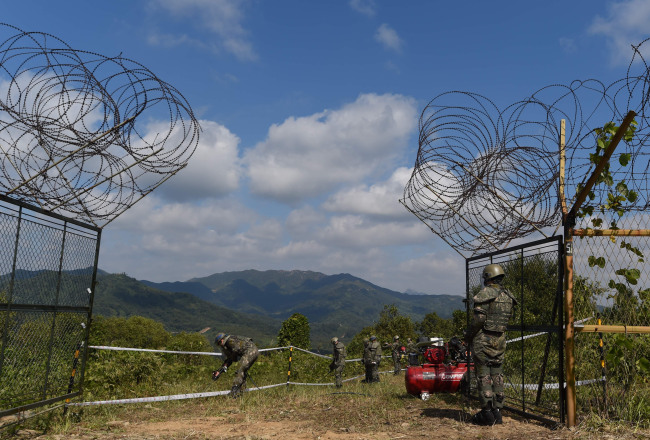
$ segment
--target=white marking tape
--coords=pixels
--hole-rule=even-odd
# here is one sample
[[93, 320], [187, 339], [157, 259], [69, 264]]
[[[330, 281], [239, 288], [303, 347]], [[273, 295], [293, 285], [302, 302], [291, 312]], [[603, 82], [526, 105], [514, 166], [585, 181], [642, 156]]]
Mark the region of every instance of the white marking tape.
[[[510, 343], [524, 340], [526, 339], [544, 335], [545, 335], [551, 332], [542, 332], [534, 334], [516, 338], [509, 340], [506, 341], [506, 343]], [[574, 325], [578, 325], [583, 323], [593, 318], [594, 317], [591, 317], [577, 321], [574, 322]]]
[[[597, 382], [606, 381], [606, 377], [581, 381], [576, 381], [576, 386], [588, 385]], [[541, 387], [544, 389], [559, 389], [559, 383], [551, 383], [549, 384], [545, 384]], [[523, 387], [524, 389], [529, 390], [537, 390], [539, 386], [538, 384], [524, 384]], [[518, 389], [522, 389], [522, 384], [517, 384], [505, 383], [504, 386]]]

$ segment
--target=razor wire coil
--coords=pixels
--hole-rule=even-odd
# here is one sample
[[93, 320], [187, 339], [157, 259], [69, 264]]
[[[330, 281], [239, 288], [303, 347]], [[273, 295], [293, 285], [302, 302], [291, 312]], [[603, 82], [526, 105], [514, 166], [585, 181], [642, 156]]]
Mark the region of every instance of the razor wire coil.
[[189, 104], [179, 91], [139, 63], [119, 55], [111, 57], [72, 48], [57, 37], [42, 32], [25, 32], [8, 24], [0, 24], [0, 32], [12, 33], [0, 45], [0, 193], [42, 208], [101, 226], [108, 223], [185, 166], [198, 144], [200, 127]]
[[[482, 252], [498, 250], [533, 233], [550, 233], [563, 222], [560, 192], [560, 141], [561, 120], [566, 120], [566, 176], [564, 194], [567, 201], [575, 200], [578, 189], [594, 169], [589, 155], [595, 151], [597, 129], [610, 121], [620, 123], [629, 110], [635, 111], [638, 126], [631, 141], [620, 144], [611, 161], [610, 169], [615, 181], [623, 181], [640, 196], [624, 207], [626, 212], [641, 212], [649, 208], [648, 185], [650, 132], [649, 93], [650, 72], [641, 50], [643, 43], [635, 47], [625, 78], [607, 85], [597, 80], [574, 81], [568, 85], [555, 84], [540, 89], [527, 98], [501, 109], [487, 97], [472, 92], [454, 91], [439, 94], [424, 107], [419, 120], [419, 148], [413, 172], [405, 188], [401, 202], [434, 232], [460, 253], [476, 255]], [[598, 206], [606, 203], [610, 188], [594, 188], [595, 197], [584, 205]], [[624, 166], [619, 163], [621, 155], [631, 155], [630, 163]]]

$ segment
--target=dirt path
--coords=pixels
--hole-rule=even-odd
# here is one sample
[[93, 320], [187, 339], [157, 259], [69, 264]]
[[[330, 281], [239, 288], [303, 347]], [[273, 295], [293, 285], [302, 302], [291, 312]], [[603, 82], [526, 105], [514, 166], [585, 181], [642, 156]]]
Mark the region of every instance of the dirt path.
[[403, 380], [396, 377], [376, 385], [349, 385], [343, 393], [329, 387], [307, 388], [280, 388], [248, 393], [236, 400], [224, 397], [143, 405], [139, 404], [85, 408], [78, 421], [63, 423], [50, 428], [47, 434], [25, 429], [16, 433], [17, 438], [49, 440], [161, 440], [176, 439], [199, 440], [209, 439], [248, 440], [286, 439], [311, 440], [466, 439], [558, 440], [563, 439], [650, 439], [650, 431], [638, 432], [630, 429], [622, 430], [614, 425], [607, 425], [596, 430], [583, 427], [571, 431], [565, 428], [554, 429], [509, 413], [504, 413], [504, 424], [490, 427], [473, 426], [468, 420], [477, 408], [455, 395], [436, 395], [426, 402], [405, 394], [403, 390]]

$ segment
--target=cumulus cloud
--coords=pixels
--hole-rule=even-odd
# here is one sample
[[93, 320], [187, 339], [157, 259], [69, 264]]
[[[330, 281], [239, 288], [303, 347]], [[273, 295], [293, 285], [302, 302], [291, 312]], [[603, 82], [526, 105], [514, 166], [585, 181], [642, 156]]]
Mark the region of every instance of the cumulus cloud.
[[367, 16], [371, 17], [376, 14], [376, 0], [350, 0], [349, 4], [350, 4], [351, 8]]
[[368, 185], [363, 184], [342, 190], [328, 198], [323, 207], [326, 211], [339, 212], [344, 212], [382, 217], [388, 217], [396, 219], [403, 218], [411, 219], [412, 215], [399, 203], [399, 199], [403, 197], [403, 190], [411, 175], [413, 168], [399, 167], [386, 181]]
[[[218, 37], [220, 47], [234, 55], [241, 60], [249, 61], [257, 59], [257, 55], [248, 37], [248, 33], [242, 24], [244, 17], [244, 6], [245, 0], [150, 0], [150, 5], [155, 9], [159, 9], [170, 13], [174, 18], [191, 20]], [[149, 40], [151, 43], [172, 44], [183, 44], [200, 45], [197, 38], [190, 37], [186, 35], [176, 36], [165, 34], [152, 34]]]
[[213, 121], [199, 121], [202, 129], [197, 149], [186, 167], [157, 190], [156, 194], [175, 201], [188, 200], [195, 200], [212, 197], [221, 197], [239, 188], [239, 181], [242, 174], [238, 147], [241, 140], [225, 127]]
[[375, 40], [382, 44], [386, 49], [392, 50], [397, 52], [401, 51], [403, 44], [403, 40], [399, 36], [396, 31], [387, 24], [383, 23], [378, 29], [375, 34]]
[[606, 17], [596, 16], [588, 30], [592, 34], [605, 36], [611, 57], [613, 63], [628, 63], [633, 54], [631, 44], [637, 45], [643, 40], [650, 36], [650, 3], [646, 0], [630, 0], [621, 2], [611, 3], [607, 8], [607, 13]]
[[366, 177], [385, 170], [386, 165], [405, 148], [409, 137], [416, 125], [417, 117], [414, 99], [398, 95], [389, 95], [363, 94], [354, 102], [334, 111], [327, 111], [306, 117], [290, 118], [279, 125], [273, 125], [269, 130], [267, 139], [246, 152], [244, 159], [250, 178], [250, 188], [253, 193], [287, 203], [295, 203], [306, 198], [322, 195], [343, 184], [357, 183]]

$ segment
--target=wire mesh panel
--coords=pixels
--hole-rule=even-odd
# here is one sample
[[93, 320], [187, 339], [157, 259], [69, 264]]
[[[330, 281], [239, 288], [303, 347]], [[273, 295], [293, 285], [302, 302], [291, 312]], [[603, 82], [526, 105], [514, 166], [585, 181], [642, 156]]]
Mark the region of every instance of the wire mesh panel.
[[[530, 417], [561, 423], [564, 419], [564, 369], [563, 365], [562, 292], [563, 266], [561, 260], [561, 236], [548, 239], [488, 254], [484, 254], [466, 260], [468, 313], [473, 309], [472, 298], [482, 287], [482, 270], [488, 264], [496, 263], [502, 266], [506, 274], [503, 284], [517, 299], [518, 304], [506, 332], [508, 342], [503, 367], [505, 379], [505, 407], [512, 411], [523, 413]], [[472, 388], [471, 392], [478, 398], [476, 389]]]
[[[40, 209], [0, 196], [0, 416], [17, 412], [74, 396], [81, 392], [85, 359], [82, 355], [80, 372], [74, 373], [75, 352], [86, 345], [88, 334], [87, 330], [92, 308], [92, 288], [96, 275], [96, 268], [101, 230], [60, 216], [48, 214]], [[76, 375], [77, 381], [71, 380]]]
[[[632, 421], [650, 419], [650, 391], [647, 385], [650, 374], [650, 348], [648, 333], [625, 332], [630, 326], [650, 326], [650, 268], [646, 259], [650, 252], [650, 238], [642, 232], [647, 220], [644, 213], [627, 213], [622, 217], [616, 219], [616, 225], [624, 236], [592, 236], [574, 239], [574, 289], [575, 319], [583, 324], [598, 324], [623, 327], [619, 333], [575, 333], [576, 381], [586, 384], [576, 389], [576, 404], [578, 412], [596, 412], [606, 418]], [[606, 218], [607, 224], [611, 224], [612, 219]], [[583, 226], [587, 227], [587, 221], [583, 220]]]

